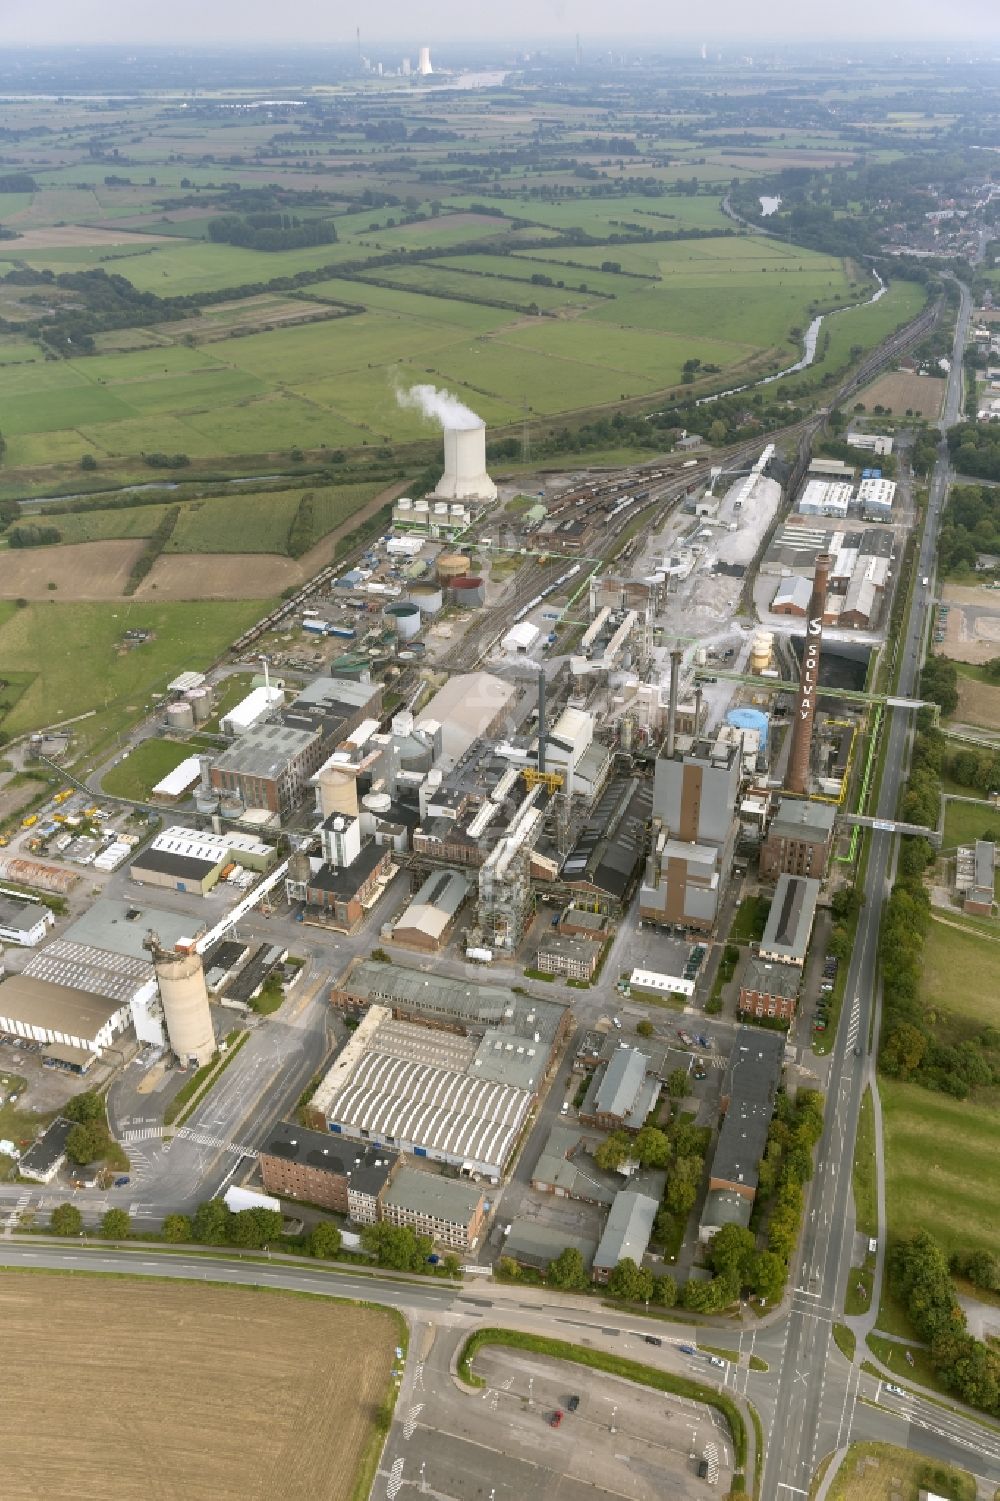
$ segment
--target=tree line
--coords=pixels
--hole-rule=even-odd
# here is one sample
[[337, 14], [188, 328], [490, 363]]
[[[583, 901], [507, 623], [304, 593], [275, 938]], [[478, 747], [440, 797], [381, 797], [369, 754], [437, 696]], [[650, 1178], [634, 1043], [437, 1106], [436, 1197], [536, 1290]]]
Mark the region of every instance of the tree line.
[[[909, 1319], [919, 1336], [927, 1343], [935, 1370], [942, 1383], [960, 1399], [995, 1416], [1000, 1415], [1000, 1353], [990, 1345], [973, 1337], [967, 1330], [965, 1314], [957, 1299], [945, 1254], [927, 1231], [922, 1231], [890, 1249], [887, 1265], [890, 1288], [906, 1309]], [[974, 1257], [961, 1259], [960, 1265], [980, 1265]]]

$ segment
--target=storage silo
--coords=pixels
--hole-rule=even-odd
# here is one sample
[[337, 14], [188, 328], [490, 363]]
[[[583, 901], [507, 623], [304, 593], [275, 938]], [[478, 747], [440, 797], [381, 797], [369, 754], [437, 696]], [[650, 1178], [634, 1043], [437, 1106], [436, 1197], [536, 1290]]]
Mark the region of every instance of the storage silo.
[[166, 721], [168, 728], [177, 731], [185, 731], [193, 729], [195, 720], [193, 707], [189, 701], [184, 698], [168, 704], [166, 711]]
[[757, 673], [764, 672], [769, 668], [772, 658], [774, 639], [773, 632], [761, 630], [755, 633], [751, 641], [750, 656], [750, 671]]
[[216, 1045], [201, 955], [195, 951], [165, 950], [157, 934], [151, 931], [143, 942], [151, 954], [163, 1008], [165, 1022], [170, 1045], [182, 1066], [203, 1067], [215, 1056]]
[[465, 574], [452, 580], [450, 584], [451, 597], [456, 605], [474, 608], [482, 607], [485, 603], [486, 591], [485, 580], [481, 577], [469, 574]]
[[210, 690], [205, 687], [200, 687], [190, 691], [186, 696], [192, 708], [195, 722], [202, 723], [210, 717], [212, 710], [212, 696]]
[[467, 574], [470, 566], [470, 558], [462, 553], [442, 553], [437, 560], [437, 576], [440, 583], [447, 586], [456, 578]]
[[407, 601], [399, 601], [386, 606], [383, 612], [383, 621], [393, 629], [398, 637], [403, 640], [410, 640], [417, 636], [421, 630], [422, 620], [419, 606]]
[[324, 819], [336, 814], [358, 815], [357, 776], [340, 769], [335, 765], [326, 765], [315, 775], [318, 789], [319, 809]]
[[361, 833], [363, 837], [370, 837], [374, 832], [376, 823], [380, 818], [384, 818], [390, 813], [392, 801], [390, 796], [386, 793], [370, 793], [362, 798], [360, 815]]
[[416, 604], [422, 615], [433, 615], [439, 612], [443, 606], [444, 598], [442, 589], [436, 585], [416, 585], [409, 590], [409, 602]]

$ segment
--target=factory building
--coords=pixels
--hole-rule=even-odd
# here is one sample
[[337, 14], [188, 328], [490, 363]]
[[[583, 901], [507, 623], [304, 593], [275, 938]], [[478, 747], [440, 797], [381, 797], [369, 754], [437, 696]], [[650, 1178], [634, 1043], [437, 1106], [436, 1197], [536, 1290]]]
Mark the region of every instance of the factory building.
[[958, 848], [956, 860], [956, 886], [963, 901], [963, 911], [969, 915], [992, 916], [996, 900], [995, 887], [996, 846], [992, 841], [977, 840], [974, 846]]
[[821, 885], [821, 880], [783, 873], [779, 877], [758, 952], [761, 959], [802, 969], [808, 949]]
[[68, 1051], [58, 1057], [83, 1067], [111, 1047], [131, 1025], [132, 1017], [129, 1002], [110, 998], [68, 984], [49, 981], [24, 974], [7, 976], [0, 985], [0, 1034], [42, 1043], [43, 1051], [53, 1046]]
[[[763, 1157], [783, 1066], [785, 1041], [783, 1035], [743, 1026], [738, 1030], [723, 1083], [722, 1104], [725, 1113], [709, 1172], [709, 1192], [702, 1220], [702, 1232], [719, 1218], [723, 1204], [718, 1196], [736, 1196], [746, 1201], [747, 1221], [756, 1193], [760, 1163]], [[739, 1214], [730, 1214], [728, 1218], [740, 1224]]]
[[660, 924], [677, 925], [707, 932], [713, 929], [730, 871], [738, 823], [736, 814], [743, 771], [742, 738], [738, 731], [734, 736], [721, 733], [713, 740], [703, 738], [675, 750], [671, 730], [655, 764], [653, 800], [653, 843], [640, 893], [640, 920]]
[[363, 919], [366, 909], [375, 903], [383, 886], [393, 872], [392, 847], [372, 839], [361, 840], [362, 818], [334, 812], [319, 827], [321, 853], [317, 857], [298, 850], [290, 859], [285, 884], [289, 902], [301, 902], [326, 924], [345, 932], [352, 932]]
[[833, 839], [836, 811], [832, 804], [796, 798], [780, 797], [760, 850], [759, 867], [762, 880], [774, 880], [782, 873], [823, 879]]
[[820, 515], [842, 520], [846, 520], [853, 497], [853, 488], [850, 482], [831, 480], [809, 479], [799, 500], [797, 509], [801, 515]]
[[201, 759], [196, 755], [185, 759], [151, 788], [151, 801], [172, 804], [179, 802], [190, 793], [199, 781], [201, 773]]
[[38, 899], [0, 888], [0, 940], [24, 947], [33, 947], [42, 942], [55, 920], [52, 911]]
[[770, 963], [762, 959], [751, 956], [747, 961], [740, 979], [738, 1002], [738, 1010], [741, 1014], [781, 1021], [790, 1021], [794, 1016], [802, 973], [792, 965]]
[[653, 790], [647, 779], [614, 779], [606, 785], [562, 867], [559, 884], [567, 894], [576, 894], [604, 916], [618, 918], [626, 911], [640, 873], [645, 852], [647, 827], [652, 814]]
[[370, 1005], [388, 1006], [394, 1017], [466, 1036], [484, 1036], [488, 1031], [503, 1035], [517, 1047], [529, 1043], [543, 1051], [545, 1068], [552, 1062], [560, 1042], [573, 1025], [571, 1009], [564, 1001], [521, 994], [501, 985], [481, 984], [417, 970], [402, 965], [365, 960], [351, 966], [331, 990], [330, 1002], [349, 1012], [365, 1011]]
[[206, 895], [218, 882], [227, 866], [238, 865], [259, 872], [267, 871], [276, 858], [272, 847], [250, 835], [229, 831], [219, 833], [194, 831], [183, 826], [171, 826], [159, 834], [133, 861], [130, 868], [131, 879], [141, 884]]
[[862, 514], [867, 520], [887, 521], [891, 520], [896, 488], [896, 483], [882, 477], [875, 472], [862, 478], [858, 488], [858, 500]]
[[273, 715], [284, 704], [284, 690], [280, 687], [267, 685], [256, 688], [219, 719], [220, 729], [223, 734], [235, 737], [244, 734]]
[[348, 1217], [357, 1224], [377, 1223], [379, 1197], [390, 1181], [399, 1161], [397, 1154], [385, 1148], [344, 1142], [326, 1132], [314, 1131], [291, 1122], [281, 1122], [273, 1129], [259, 1155], [259, 1163], [264, 1189], [278, 1198], [300, 1200]]
[[453, 764], [462, 758], [476, 740], [496, 736], [519, 697], [517, 686], [489, 673], [476, 672], [452, 676], [424, 708], [422, 719], [434, 720], [442, 726], [442, 754], [445, 760]]
[[444, 870], [431, 873], [413, 897], [393, 928], [392, 939], [396, 943], [430, 954], [439, 952], [449, 940], [454, 930], [459, 913], [469, 897], [471, 889], [469, 881], [456, 870]]
[[781, 580], [772, 598], [770, 606], [772, 613], [802, 618], [806, 616], [812, 591], [811, 583], [806, 577], [792, 575]]
[[616, 1048], [607, 1062], [596, 1067], [578, 1116], [582, 1123], [608, 1130], [623, 1129], [637, 1132], [642, 1128], [660, 1093], [660, 1080], [652, 1071], [652, 1059], [646, 1054], [623, 1043]]
[[864, 433], [856, 431], [849, 431], [846, 436], [846, 441], [848, 445], [859, 450], [872, 452], [876, 455], [887, 455], [892, 453], [893, 445], [893, 437], [889, 435]]
[[640, 1267], [647, 1251], [660, 1205], [659, 1199], [633, 1189], [625, 1189], [616, 1195], [608, 1215], [607, 1222], [592, 1263], [592, 1275], [594, 1282], [605, 1284], [619, 1262], [627, 1258]]
[[310, 1118], [319, 1118], [331, 1133], [452, 1165], [467, 1177], [477, 1173], [498, 1182], [511, 1157], [545, 1073], [548, 1052], [541, 1043], [516, 1043], [506, 1034], [488, 1028], [480, 1040], [394, 1019], [388, 1007], [372, 1004], [325, 1077], [309, 1105]]

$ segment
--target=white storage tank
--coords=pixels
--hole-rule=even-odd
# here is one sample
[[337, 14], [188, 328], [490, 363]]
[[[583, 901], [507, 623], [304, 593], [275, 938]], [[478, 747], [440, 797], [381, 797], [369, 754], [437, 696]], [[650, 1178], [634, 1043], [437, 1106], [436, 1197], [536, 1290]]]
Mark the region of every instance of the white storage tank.
[[434, 585], [419, 585], [411, 588], [409, 592], [410, 603], [416, 604], [422, 614], [431, 615], [438, 613], [443, 606], [444, 598], [442, 589]]
[[184, 698], [168, 704], [166, 712], [166, 723], [171, 730], [182, 731], [193, 729], [195, 721], [194, 710], [190, 702]]
[[401, 640], [411, 640], [420, 633], [422, 622], [421, 612], [418, 605], [405, 601], [387, 605], [383, 612], [383, 618], [386, 624], [391, 626]]
[[402, 513], [408, 513], [412, 512], [414, 505], [412, 498], [408, 497], [400, 497], [396, 502], [396, 509]]
[[376, 822], [381, 818], [387, 817], [391, 809], [391, 797], [385, 793], [370, 793], [361, 799], [361, 811], [360, 816], [361, 832], [364, 837], [370, 837], [374, 832]]
[[212, 709], [212, 696], [210, 690], [205, 687], [200, 687], [189, 692], [186, 696], [192, 708], [195, 722], [202, 723], [210, 717]]
[[774, 637], [772, 632], [762, 630], [756, 632], [751, 640], [750, 661], [750, 668], [752, 672], [763, 672], [770, 666], [773, 650]]

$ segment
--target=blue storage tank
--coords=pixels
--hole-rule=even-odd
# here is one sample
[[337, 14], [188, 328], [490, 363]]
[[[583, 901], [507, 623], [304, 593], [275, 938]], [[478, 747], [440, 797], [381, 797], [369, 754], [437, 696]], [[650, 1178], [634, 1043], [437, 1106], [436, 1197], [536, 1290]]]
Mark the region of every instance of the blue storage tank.
[[769, 719], [768, 715], [761, 711], [750, 707], [741, 707], [729, 711], [726, 716], [726, 722], [738, 729], [758, 730], [760, 737], [760, 754], [766, 753], [768, 739]]

